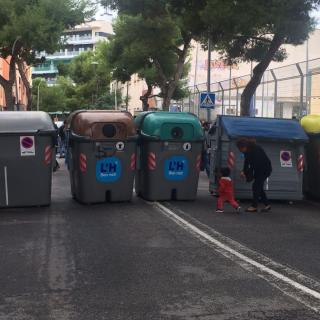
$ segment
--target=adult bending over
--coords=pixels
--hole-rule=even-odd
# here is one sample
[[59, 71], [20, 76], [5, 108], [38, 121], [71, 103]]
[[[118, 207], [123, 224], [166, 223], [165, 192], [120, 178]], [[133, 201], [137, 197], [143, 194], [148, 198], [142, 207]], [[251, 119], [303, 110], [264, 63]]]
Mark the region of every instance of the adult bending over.
[[253, 200], [252, 205], [245, 211], [250, 212], [257, 212], [260, 200], [265, 206], [262, 212], [267, 212], [271, 210], [271, 207], [266, 194], [264, 187], [266, 181], [270, 176], [272, 172], [272, 166], [271, 162], [269, 158], [262, 147], [258, 145], [253, 141], [246, 138], [241, 138], [237, 143], [238, 150], [243, 153], [245, 158], [243, 172], [242, 170], [241, 176], [249, 182], [253, 181], [252, 189], [253, 191]]

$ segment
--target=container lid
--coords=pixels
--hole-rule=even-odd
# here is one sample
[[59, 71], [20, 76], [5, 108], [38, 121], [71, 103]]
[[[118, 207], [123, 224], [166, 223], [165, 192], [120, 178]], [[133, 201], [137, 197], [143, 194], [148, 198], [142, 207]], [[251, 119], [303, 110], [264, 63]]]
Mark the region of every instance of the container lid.
[[53, 123], [50, 117], [47, 113], [43, 112], [29, 111], [7, 111], [3, 112], [0, 112], [0, 133], [4, 134], [5, 133], [27, 133], [46, 132], [50, 132], [55, 131]]
[[128, 112], [93, 110], [87, 111], [80, 111], [72, 113], [67, 120], [67, 126], [73, 134], [79, 137], [92, 139], [93, 140], [99, 140], [118, 139], [116, 140], [126, 139], [130, 137], [136, 136], [136, 130], [132, 115]]
[[252, 137], [264, 139], [279, 140], [291, 140], [307, 142], [308, 138], [306, 134], [301, 126], [298, 121], [294, 120], [263, 118], [242, 117], [226, 116], [221, 116], [221, 121], [224, 128], [228, 136], [232, 138], [245, 137]]
[[310, 134], [320, 134], [320, 115], [310, 115], [303, 117], [301, 120], [301, 124], [305, 131]]
[[146, 112], [148, 113], [143, 113], [137, 116], [135, 120], [138, 129], [141, 135], [145, 138], [165, 140], [195, 141], [202, 140], [204, 139], [204, 135], [199, 119], [194, 115], [190, 113], [183, 113], [161, 112]]

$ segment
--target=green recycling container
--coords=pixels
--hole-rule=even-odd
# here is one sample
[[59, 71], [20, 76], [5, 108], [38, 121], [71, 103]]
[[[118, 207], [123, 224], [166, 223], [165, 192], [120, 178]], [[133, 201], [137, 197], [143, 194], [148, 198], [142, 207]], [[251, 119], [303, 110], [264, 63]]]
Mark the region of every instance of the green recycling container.
[[139, 115], [135, 120], [139, 135], [138, 160], [138, 169], [136, 175], [136, 193], [143, 198], [150, 201], [181, 200], [194, 200], [197, 195], [198, 184], [204, 135], [199, 119], [194, 115], [190, 113], [148, 112]]

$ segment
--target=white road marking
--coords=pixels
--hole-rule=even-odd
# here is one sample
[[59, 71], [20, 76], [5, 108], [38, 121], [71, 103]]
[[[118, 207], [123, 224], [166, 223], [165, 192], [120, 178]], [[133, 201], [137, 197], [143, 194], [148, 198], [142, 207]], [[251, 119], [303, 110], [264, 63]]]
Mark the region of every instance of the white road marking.
[[9, 204], [9, 201], [8, 186], [7, 168], [5, 165], [4, 170], [5, 186], [5, 192], [6, 202], [6, 206], [10, 205]]
[[[279, 272], [241, 253], [218, 240], [182, 218], [173, 211], [165, 206], [157, 202], [150, 204], [157, 208], [167, 217], [187, 231], [191, 233], [206, 243], [213, 245], [216, 250], [217, 251], [226, 257], [238, 263], [245, 269], [255, 273], [258, 276], [265, 279], [272, 285], [281, 290], [282, 292], [316, 312], [320, 314], [320, 292], [312, 289], [303, 284], [298, 282]], [[296, 271], [292, 271], [296, 276], [298, 273], [301, 279], [308, 278], [301, 274]], [[313, 281], [319, 287], [319, 283], [314, 280]], [[280, 264], [274, 262], [274, 264], [280, 266]], [[284, 269], [290, 270], [290, 269], [283, 266]]]

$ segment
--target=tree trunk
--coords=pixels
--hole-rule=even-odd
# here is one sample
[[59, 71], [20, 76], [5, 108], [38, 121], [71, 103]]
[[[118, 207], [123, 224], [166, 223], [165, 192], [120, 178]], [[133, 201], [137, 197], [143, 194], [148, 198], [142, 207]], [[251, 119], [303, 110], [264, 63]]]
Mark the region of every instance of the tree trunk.
[[142, 96], [140, 98], [141, 102], [142, 100], [142, 105], [143, 111], [149, 111], [149, 105], [148, 101], [150, 96], [151, 96], [152, 92], [152, 86], [148, 84], [148, 89], [146, 93]]
[[27, 110], [30, 111], [31, 109], [33, 96], [32, 98], [32, 91], [31, 86], [27, 78], [26, 73], [24, 66], [24, 61], [22, 60], [18, 60], [17, 63], [19, 72], [21, 76], [22, 81], [26, 89], [27, 99]]
[[164, 89], [162, 90], [163, 96], [162, 107], [163, 111], [169, 111], [170, 106], [171, 102], [172, 94], [171, 97], [168, 91], [170, 90], [166, 89]]
[[164, 111], [168, 111], [169, 109], [172, 98], [183, 75], [185, 64], [191, 42], [190, 38], [185, 39], [183, 48], [181, 50], [179, 49], [178, 59], [175, 72], [172, 80], [168, 81], [164, 74], [160, 64], [155, 61], [155, 66], [159, 74], [162, 79], [162, 88], [161, 86], [162, 91], [163, 101], [162, 106]]
[[[172, 81], [169, 85], [165, 86], [166, 87], [162, 89], [163, 100], [162, 105], [163, 111], [169, 111], [170, 106], [172, 98], [176, 89], [177, 89], [178, 83], [180, 79], [181, 79], [181, 75], [180, 78], [178, 81], [178, 82]], [[184, 67], [184, 62], [183, 65]]]
[[269, 50], [266, 55], [261, 61], [253, 70], [253, 74], [251, 79], [244, 90], [241, 96], [241, 116], [250, 116], [250, 108], [252, 99], [257, 89], [261, 82], [264, 72], [266, 71], [274, 57], [274, 56], [279, 49], [283, 43], [282, 39], [276, 35], [275, 35], [270, 45]]

